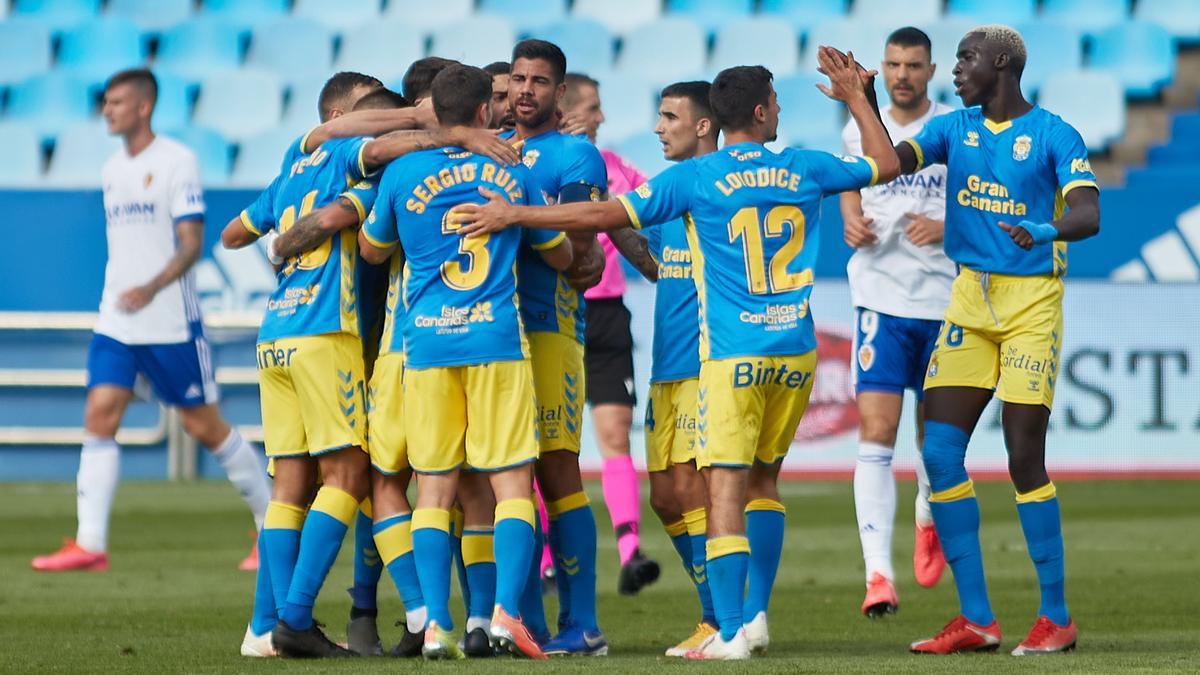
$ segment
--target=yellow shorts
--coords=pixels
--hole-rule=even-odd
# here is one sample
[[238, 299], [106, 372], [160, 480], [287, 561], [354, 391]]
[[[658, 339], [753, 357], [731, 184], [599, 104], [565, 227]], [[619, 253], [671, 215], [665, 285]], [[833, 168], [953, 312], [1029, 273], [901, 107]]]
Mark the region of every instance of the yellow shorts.
[[697, 396], [697, 467], [748, 467], [754, 462], [773, 464], [786, 456], [811, 394], [817, 359], [815, 350], [801, 355], [742, 357], [702, 361]]
[[924, 384], [925, 389], [954, 386], [994, 389], [1001, 401], [1051, 407], [1058, 372], [1063, 326], [1062, 300], [1063, 283], [1061, 278], [1048, 276], [1022, 277], [993, 274], [986, 275], [964, 268], [954, 282], [950, 301], [934, 352], [931, 357]]
[[316, 455], [352, 446], [366, 449], [366, 422], [362, 346], [358, 337], [340, 333], [280, 339], [259, 343], [257, 347], [261, 405], [266, 451], [269, 457]]
[[390, 353], [377, 358], [367, 389], [367, 409], [369, 450], [372, 466], [382, 474], [393, 475], [409, 468], [407, 441], [404, 419], [403, 389], [405, 368], [403, 353]]
[[419, 473], [445, 473], [466, 464], [470, 468], [482, 471], [497, 471], [533, 461], [538, 457], [533, 377], [529, 360], [495, 362], [477, 365], [421, 369], [406, 368], [404, 376], [404, 419], [409, 442], [409, 463]]
[[697, 377], [683, 380], [651, 384], [645, 415], [645, 434], [647, 470], [651, 472], [665, 471], [673, 464], [685, 463], [696, 459], [696, 403], [698, 384]]
[[540, 452], [566, 450], [579, 454], [581, 446], [581, 432], [585, 390], [584, 367], [584, 346], [572, 337], [550, 332], [532, 332], [527, 335], [533, 368], [537, 405]]

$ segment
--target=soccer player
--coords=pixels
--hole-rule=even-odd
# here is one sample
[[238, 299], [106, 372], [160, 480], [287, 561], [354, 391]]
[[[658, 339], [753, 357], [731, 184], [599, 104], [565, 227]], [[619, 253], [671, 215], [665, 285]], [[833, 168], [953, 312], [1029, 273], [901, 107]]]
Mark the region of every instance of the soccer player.
[[[709, 101], [727, 143], [721, 151], [679, 163], [615, 202], [533, 208], [513, 206], [493, 195], [484, 207], [464, 207], [456, 217], [465, 236], [485, 235], [510, 223], [567, 230], [591, 228], [608, 229], [664, 222], [685, 216], [700, 318], [700, 371], [697, 398], [697, 464], [707, 472], [707, 573], [719, 629], [687, 657], [699, 659], [745, 659], [752, 647], [743, 624], [743, 600], [762, 606], [761, 626], [751, 626], [756, 650], [767, 645], [765, 610], [779, 562], [784, 525], [777, 476], [811, 392], [816, 342], [809, 304], [816, 251], [812, 243], [821, 198], [827, 194], [864, 187], [895, 177], [899, 165], [875, 106], [869, 78], [860, 78], [853, 60], [824, 47], [817, 54], [831, 84], [820, 86], [827, 95], [845, 102], [862, 132], [865, 157], [839, 157], [820, 152], [789, 149], [777, 154], [762, 145], [775, 137], [779, 110], [769, 71], [759, 66], [723, 70], [713, 82]], [[747, 519], [747, 507], [773, 513], [769, 518]]]
[[959, 595], [961, 613], [932, 638], [912, 643], [912, 652], [939, 654], [997, 649], [1002, 638], [987, 595], [979, 538], [980, 510], [964, 462], [969, 437], [993, 394], [1003, 401], [1002, 421], [1018, 513], [1041, 589], [1041, 603], [1034, 626], [1012, 654], [1037, 654], [1071, 650], [1076, 643], [1076, 629], [1065, 600], [1062, 532], [1056, 490], [1045, 469], [1045, 438], [1057, 376], [1062, 337], [1062, 301], [1067, 243], [1096, 235], [1100, 224], [1097, 185], [1081, 135], [1059, 117], [1026, 101], [1019, 85], [1027, 54], [1021, 35], [1007, 26], [987, 25], [970, 30], [959, 43], [954, 76], [956, 91], [967, 109], [930, 119], [918, 135], [897, 145], [903, 173], [910, 174], [934, 163], [948, 166], [945, 252], [959, 267], [940, 334], [926, 373], [924, 461], [931, 485], [931, 510]]
[[[451, 148], [415, 154], [386, 168], [380, 184], [380, 199], [358, 238], [366, 260], [383, 261], [399, 244], [407, 257], [402, 294], [407, 313], [403, 329], [406, 352], [404, 421], [410, 442], [409, 460], [418, 477], [417, 509], [413, 512], [412, 542], [429, 616], [422, 653], [428, 658], [461, 658], [448, 608], [450, 573], [449, 509], [454, 502], [459, 470], [465, 465], [486, 473], [497, 500], [494, 543], [497, 585], [496, 604], [490, 627], [492, 637], [513, 653], [534, 658], [546, 658], [519, 618], [518, 605], [534, 554], [534, 514], [531, 467], [538, 454], [532, 369], [516, 305], [516, 258], [523, 239], [520, 231], [468, 240], [459, 237], [448, 216], [463, 204], [481, 201], [477, 188], [488, 184], [520, 204], [538, 196], [526, 169], [509, 169], [463, 149]], [[433, 106], [441, 125], [486, 128], [490, 120], [491, 77], [481, 69], [454, 64], [438, 74], [433, 83]], [[529, 242], [553, 269], [565, 269], [571, 261], [571, 247], [562, 233], [532, 233]]]
[[[107, 228], [108, 258], [100, 310], [88, 354], [88, 386], [84, 417], [85, 434], [77, 477], [77, 533], [59, 551], [32, 559], [32, 568], [39, 571], [108, 570], [108, 526], [119, 473], [120, 448], [115, 438], [124, 413], [140, 382], [148, 381], [160, 401], [177, 408], [185, 430], [202, 445], [211, 450], [251, 510], [258, 530], [262, 527], [271, 491], [259, 453], [220, 416], [210, 348], [205, 336], [191, 268], [202, 253], [204, 202], [195, 154], [179, 143], [154, 132], [150, 124], [157, 97], [157, 81], [149, 70], [120, 71], [107, 82], [102, 111], [110, 133], [121, 136], [124, 146], [104, 164], [102, 175]], [[254, 570], [258, 562], [256, 551], [240, 567]]]
[[508, 62], [498, 61], [485, 66], [484, 70], [492, 76], [492, 113], [491, 128], [510, 130], [515, 129], [515, 123], [508, 99], [511, 66]]
[[[897, 501], [892, 461], [905, 388], [914, 390], [917, 398], [917, 448], [920, 442], [924, 371], [935, 343], [956, 268], [941, 249], [945, 201], [945, 167], [931, 165], [915, 176], [864, 190], [843, 192], [840, 196], [846, 242], [856, 250], [847, 267], [856, 318], [854, 365], [857, 405], [860, 419], [859, 448], [854, 477], [855, 506], [865, 565], [867, 591], [860, 610], [871, 618], [898, 611], [891, 554], [891, 541]], [[928, 84], [935, 72], [928, 35], [915, 27], [898, 28], [886, 40], [882, 71], [891, 102], [880, 114], [891, 138], [902, 139], [916, 135], [931, 118], [951, 112], [952, 108], [928, 99]], [[926, 588], [937, 584], [945, 565], [928, 506], [929, 486], [922, 462], [918, 458], [914, 570], [918, 583]], [[862, 154], [857, 126], [849, 123], [842, 132], [847, 155]]]
[[402, 79], [402, 94], [416, 107], [430, 108], [431, 102], [432, 83], [436, 76], [448, 66], [459, 64], [454, 60], [435, 56], [431, 56], [417, 60], [411, 64]]

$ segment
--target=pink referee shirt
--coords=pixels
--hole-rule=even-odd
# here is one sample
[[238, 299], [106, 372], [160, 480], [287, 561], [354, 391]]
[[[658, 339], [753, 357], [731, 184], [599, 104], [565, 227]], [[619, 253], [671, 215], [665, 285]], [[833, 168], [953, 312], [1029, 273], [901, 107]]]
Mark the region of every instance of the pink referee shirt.
[[[619, 253], [606, 234], [602, 233], [597, 236], [606, 256], [606, 265], [599, 284], [585, 292], [585, 300], [621, 298], [625, 290], [625, 281], [619, 258]], [[637, 187], [646, 182], [647, 178], [636, 168], [611, 150], [600, 150], [606, 166], [608, 182], [608, 192], [611, 199]]]

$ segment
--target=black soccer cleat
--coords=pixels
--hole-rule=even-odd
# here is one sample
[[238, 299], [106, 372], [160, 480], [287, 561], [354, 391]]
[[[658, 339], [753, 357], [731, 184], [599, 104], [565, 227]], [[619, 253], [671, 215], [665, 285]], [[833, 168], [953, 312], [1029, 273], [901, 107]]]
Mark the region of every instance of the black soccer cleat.
[[346, 627], [347, 641], [349, 650], [360, 656], [383, 656], [384, 653], [377, 627], [376, 613], [352, 609], [351, 618]]
[[478, 627], [464, 635], [463, 650], [468, 658], [485, 658], [495, 656], [495, 649], [487, 632], [482, 627]]
[[406, 622], [402, 620], [396, 623], [396, 626], [403, 627], [404, 632], [399, 642], [390, 650], [389, 655], [395, 658], [413, 658], [421, 656], [422, 648], [424, 639], [423, 632], [412, 632], [408, 630]]
[[621, 595], [635, 596], [644, 587], [656, 581], [660, 574], [660, 567], [657, 562], [642, 555], [641, 550], [635, 550], [634, 554], [627, 563], [622, 566], [619, 577], [618, 590]]
[[272, 634], [272, 641], [279, 655], [286, 658], [335, 658], [356, 656], [355, 653], [334, 643], [327, 638], [316, 623], [306, 630], [297, 630], [290, 627], [282, 620], [278, 620]]

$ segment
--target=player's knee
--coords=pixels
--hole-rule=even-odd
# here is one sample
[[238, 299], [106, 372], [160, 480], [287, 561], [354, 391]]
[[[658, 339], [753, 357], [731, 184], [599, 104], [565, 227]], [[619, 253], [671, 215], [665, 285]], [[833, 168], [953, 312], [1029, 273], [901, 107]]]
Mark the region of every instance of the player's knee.
[[1020, 493], [1030, 492], [1043, 486], [1050, 482], [1042, 457], [1017, 452], [1009, 454], [1009, 473], [1015, 489]]
[[212, 450], [219, 448], [229, 436], [230, 428], [215, 409], [207, 406], [181, 411], [180, 419], [186, 433], [195, 438], [198, 443]]
[[669, 522], [675, 522], [680, 517], [681, 512], [675, 493], [670, 489], [658, 489], [652, 482], [650, 494], [650, 504], [652, 509], [655, 513], [664, 523]]
[[340, 489], [360, 501], [368, 495], [369, 487], [366, 454], [356, 447], [339, 450], [327, 461], [321, 462], [321, 471], [325, 484]]
[[860, 420], [860, 441], [890, 447], [895, 445], [897, 433], [897, 425], [888, 420], [871, 417], [865, 417]]
[[967, 480], [965, 465], [965, 454], [969, 436], [966, 432], [950, 424], [934, 421], [926, 421], [924, 435], [925, 439], [922, 457], [933, 491], [938, 491], [948, 489]]
[[84, 423], [85, 430], [90, 434], [99, 437], [114, 437], [119, 427], [120, 416], [112, 407], [94, 406], [90, 404], [85, 408]]
[[894, 447], [878, 442], [865, 442], [859, 444], [857, 459], [860, 463], [890, 467], [892, 463], [894, 452]]

